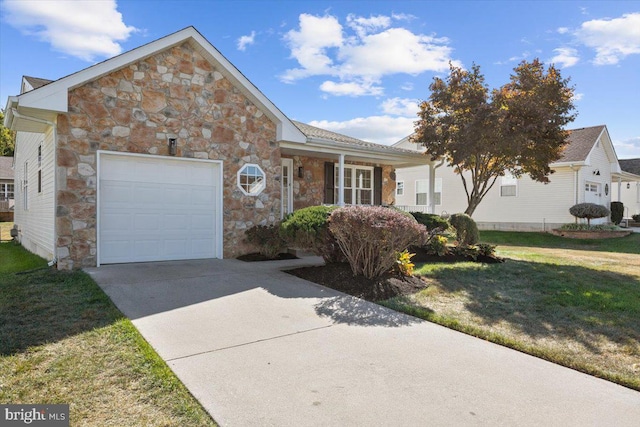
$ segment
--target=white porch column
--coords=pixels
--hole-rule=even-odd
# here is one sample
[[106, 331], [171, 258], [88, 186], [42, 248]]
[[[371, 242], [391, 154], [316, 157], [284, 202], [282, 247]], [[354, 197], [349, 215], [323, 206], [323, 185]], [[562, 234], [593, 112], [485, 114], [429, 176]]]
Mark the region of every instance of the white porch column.
[[339, 162], [338, 185], [338, 206], [345, 206], [344, 199], [344, 165], [345, 155], [340, 153], [339, 158]]
[[618, 177], [618, 202], [621, 202], [621, 194], [622, 184], [621, 177]]
[[435, 170], [433, 162], [428, 166], [429, 170], [428, 193], [429, 213], [435, 214], [435, 198], [434, 194], [435, 184]]

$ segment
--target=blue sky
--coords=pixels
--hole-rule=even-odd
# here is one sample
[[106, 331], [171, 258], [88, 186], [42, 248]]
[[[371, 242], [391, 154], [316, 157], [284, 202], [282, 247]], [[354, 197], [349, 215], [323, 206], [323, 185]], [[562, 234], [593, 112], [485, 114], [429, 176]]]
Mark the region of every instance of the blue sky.
[[418, 102], [429, 97], [428, 87], [434, 76], [446, 77], [449, 61], [468, 68], [474, 62], [480, 65], [490, 87], [497, 87], [507, 82], [514, 66], [524, 59], [539, 58], [547, 64], [554, 62], [575, 87], [578, 117], [570, 128], [607, 124], [619, 158], [640, 157], [640, 1], [558, 1], [554, 2], [498, 1], [235, 1], [155, 1], [135, 0], [101, 1], [1, 0], [0, 5], [0, 105], [4, 106], [8, 96], [18, 94], [22, 75], [56, 79], [191, 25], [197, 29], [290, 118], [367, 140], [390, 144], [411, 133]]

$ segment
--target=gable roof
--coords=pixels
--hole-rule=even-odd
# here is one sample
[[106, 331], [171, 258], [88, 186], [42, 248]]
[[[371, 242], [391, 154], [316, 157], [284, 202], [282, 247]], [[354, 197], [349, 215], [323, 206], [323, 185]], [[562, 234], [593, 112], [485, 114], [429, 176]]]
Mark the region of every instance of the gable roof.
[[[54, 82], [51, 80], [40, 78], [27, 76], [23, 76], [23, 84], [22, 88], [21, 93], [24, 93], [31, 90], [37, 89], [48, 84]], [[25, 81], [29, 86], [25, 85]]]
[[568, 143], [563, 151], [560, 159], [555, 163], [574, 162], [580, 162], [586, 160], [594, 145], [606, 127], [603, 125], [595, 126], [569, 130], [570, 134], [568, 138]]
[[47, 122], [52, 122], [57, 114], [68, 112], [68, 91], [167, 49], [188, 42], [201, 54], [222, 74], [277, 125], [277, 140], [305, 143], [306, 139], [301, 131], [254, 85], [210, 43], [193, 26], [184, 29], [114, 57], [15, 97], [10, 97], [7, 104], [5, 123], [15, 129], [20, 130], [18, 125], [14, 125], [14, 110], [18, 112], [16, 116], [19, 123], [26, 116]]
[[10, 180], [14, 179], [14, 172], [12, 168], [13, 162], [13, 157], [0, 156], [0, 179], [6, 180]]
[[622, 159], [618, 161], [622, 170], [622, 171], [630, 173], [636, 175], [640, 175], [640, 158], [636, 158], [634, 159]]

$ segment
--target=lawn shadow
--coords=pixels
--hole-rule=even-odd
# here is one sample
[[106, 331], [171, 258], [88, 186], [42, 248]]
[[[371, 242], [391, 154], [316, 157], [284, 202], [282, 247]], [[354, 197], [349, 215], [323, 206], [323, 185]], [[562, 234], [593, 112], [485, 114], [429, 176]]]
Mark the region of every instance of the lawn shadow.
[[58, 341], [88, 331], [110, 325], [123, 317], [110, 300], [84, 272], [64, 272], [46, 268], [31, 272], [0, 275], [0, 355], [9, 355], [19, 353], [31, 347]]
[[470, 299], [465, 304], [466, 309], [481, 319], [483, 324], [490, 326], [502, 322], [506, 322], [523, 333], [533, 338], [564, 338], [579, 342], [591, 351], [599, 353], [595, 338], [602, 337], [614, 342], [623, 342], [630, 339], [640, 343], [640, 323], [636, 322], [640, 314], [640, 279], [630, 275], [608, 271], [601, 271], [580, 266], [530, 262], [510, 259], [504, 264], [440, 270], [433, 273], [442, 289], [450, 293], [462, 292]]

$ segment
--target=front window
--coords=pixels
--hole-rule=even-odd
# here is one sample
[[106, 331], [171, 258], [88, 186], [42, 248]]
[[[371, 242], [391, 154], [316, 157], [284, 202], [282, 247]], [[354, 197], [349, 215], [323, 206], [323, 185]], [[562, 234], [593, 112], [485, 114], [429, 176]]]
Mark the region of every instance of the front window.
[[[365, 166], [360, 166], [344, 165], [344, 204], [369, 205], [373, 204], [373, 169]], [[335, 190], [334, 203], [338, 203], [339, 173], [339, 166], [334, 167], [335, 179]]]
[[237, 180], [238, 182], [238, 186], [244, 194], [251, 196], [257, 196], [264, 190], [266, 185], [265, 180], [265, 173], [257, 164], [245, 164], [238, 172]]
[[517, 196], [517, 178], [516, 178], [508, 172], [503, 176], [501, 177], [500, 186], [500, 197], [513, 197]]
[[428, 190], [429, 186], [428, 184], [428, 180], [416, 180], [415, 186], [416, 198], [416, 205], [420, 206], [424, 205], [425, 207], [428, 203]]
[[396, 196], [400, 196], [404, 195], [404, 181], [397, 181], [396, 186]]
[[14, 199], [14, 184], [6, 183], [0, 183], [0, 201], [11, 200], [9, 199]]

